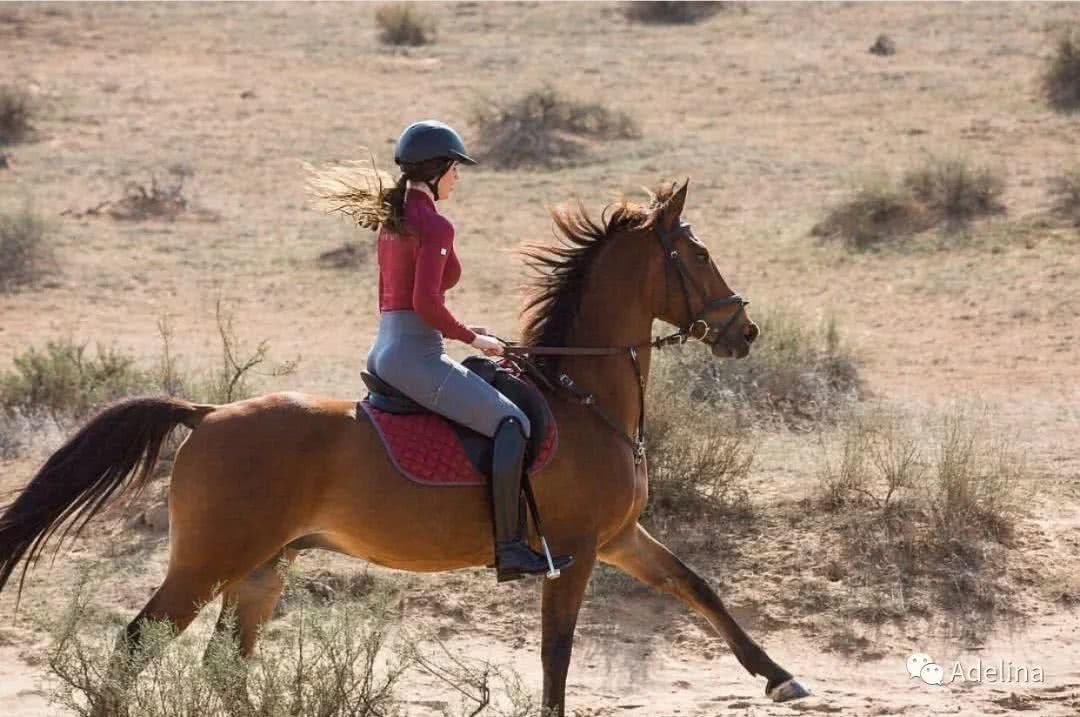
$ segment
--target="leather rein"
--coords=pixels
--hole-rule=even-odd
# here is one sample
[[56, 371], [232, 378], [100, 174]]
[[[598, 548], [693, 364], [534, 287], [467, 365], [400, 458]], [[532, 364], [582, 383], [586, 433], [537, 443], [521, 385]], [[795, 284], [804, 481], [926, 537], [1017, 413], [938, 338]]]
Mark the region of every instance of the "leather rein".
[[[658, 238], [670, 263], [677, 269], [687, 308], [687, 315], [692, 316], [688, 326], [674, 333], [629, 346], [615, 347], [562, 347], [517, 345], [494, 336], [505, 343], [502, 356], [539, 381], [555, 394], [562, 390], [575, 402], [588, 408], [601, 418], [618, 436], [630, 445], [633, 451], [635, 467], [645, 456], [645, 380], [638, 357], [638, 349], [648, 346], [658, 349], [674, 344], [683, 344], [690, 340], [696, 340], [711, 345], [726, 336], [749, 302], [737, 294], [706, 301], [698, 312], [694, 314], [690, 286], [704, 300], [707, 295], [704, 289], [690, 273], [671, 239], [681, 231], [695, 244], [701, 244], [693, 235], [689, 224], [681, 222], [674, 232], [668, 233], [660, 223], [655, 226]], [[581, 388], [565, 373], [559, 373], [557, 384], [553, 384], [543, 372], [527, 355], [566, 355], [595, 356], [620, 354], [625, 352], [629, 355], [637, 378], [639, 401], [639, 416], [635, 438], [628, 435], [609, 414], [596, 403], [595, 395]], [[703, 316], [715, 307], [737, 305], [736, 311], [719, 327], [709, 323]], [[700, 335], [695, 333], [700, 325]]]

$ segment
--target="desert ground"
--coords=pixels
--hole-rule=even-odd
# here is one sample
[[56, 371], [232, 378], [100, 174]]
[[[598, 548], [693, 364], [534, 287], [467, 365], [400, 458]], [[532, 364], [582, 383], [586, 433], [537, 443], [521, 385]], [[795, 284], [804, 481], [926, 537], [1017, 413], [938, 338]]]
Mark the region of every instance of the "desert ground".
[[[505, 170], [469, 168], [443, 211], [454, 220], [464, 276], [447, 301], [462, 321], [516, 337], [522, 271], [514, 246], [551, 237], [547, 206], [579, 197], [595, 215], [615, 196], [671, 179], [690, 179], [686, 213], [730, 285], [752, 301], [751, 315], [781, 306], [812, 323], [834, 319], [859, 368], [864, 398], [920, 414], [976, 399], [1023, 452], [1029, 466], [1016, 537], [1001, 555], [1010, 604], [983, 630], [959, 629], [944, 606], [877, 624], [847, 623], [796, 600], [834, 536], [809, 526], [820, 441], [843, 427], [761, 428], [749, 488], [758, 519], [751, 528], [698, 526], [724, 535], [725, 554], [700, 568], [746, 629], [814, 692], [808, 699], [775, 706], [702, 620], [672, 598], [608, 577], [592, 585], [579, 623], [567, 701], [577, 715], [892, 715], [1080, 714], [1080, 451], [1080, 233], [1052, 217], [1046, 186], [1079, 159], [1080, 117], [1048, 108], [1039, 85], [1055, 29], [1080, 19], [1080, 6], [1068, 3], [737, 3], [694, 25], [630, 23], [617, 3], [424, 3], [437, 28], [434, 43], [402, 50], [378, 42], [372, 3], [165, 4], [21, 3], [0, 5], [0, 83], [27, 86], [40, 106], [31, 138], [6, 148], [0, 195], [5, 207], [27, 201], [52, 223], [57, 268], [43, 282], [0, 294], [0, 371], [26, 348], [68, 336], [154, 359], [160, 350], [159, 319], [168, 315], [176, 349], [191, 366], [216, 360], [215, 302], [225, 301], [249, 345], [265, 339], [278, 360], [299, 359], [294, 374], [264, 379], [264, 388], [361, 397], [360, 368], [377, 326], [377, 269], [370, 257], [342, 270], [318, 260], [349, 242], [369, 248], [373, 235], [309, 206], [302, 163], [365, 158], [367, 149], [389, 171], [395, 136], [412, 120], [434, 116], [460, 128], [468, 143], [483, 146], [471, 110], [478, 101], [507, 101], [548, 81], [568, 95], [626, 112], [639, 124], [639, 138], [588, 142], [588, 157], [562, 166]], [[16, 614], [12, 588], [0, 596], [0, 715], [64, 715], [47, 697], [46, 642], [34, 619], [65, 604], [78, 562], [105, 558], [118, 566], [94, 599], [130, 619], [164, 575], [168, 533], [130, 516], [112, 515], [30, 574]], [[963, 155], [1002, 174], [1005, 210], [954, 233], [930, 231], [872, 252], [811, 237], [811, 229], [861, 176], [910, 167], [935, 154]], [[409, 617], [435, 628], [451, 649], [512, 667], [533, 691], [540, 691], [538, 588], [518, 583], [495, 590], [491, 574], [480, 570], [430, 576], [396, 575]], [[1041, 667], [1043, 680], [1023, 683], [964, 682], [934, 687], [908, 676], [904, 662], [913, 651], [968, 663], [977, 659]], [[170, 220], [121, 221], [86, 211], [121, 195], [127, 183], [182, 176], [189, 210]], [[0, 491], [20, 488], [63, 437], [55, 429], [34, 437], [24, 454], [0, 461]], [[400, 691], [410, 715], [436, 714], [454, 697], [434, 681], [416, 677]], [[359, 561], [313, 552], [298, 561], [300, 572], [335, 576], [369, 570]], [[897, 43], [893, 56], [867, 52], [881, 32]], [[467, 347], [447, 342], [455, 359], [468, 355]]]

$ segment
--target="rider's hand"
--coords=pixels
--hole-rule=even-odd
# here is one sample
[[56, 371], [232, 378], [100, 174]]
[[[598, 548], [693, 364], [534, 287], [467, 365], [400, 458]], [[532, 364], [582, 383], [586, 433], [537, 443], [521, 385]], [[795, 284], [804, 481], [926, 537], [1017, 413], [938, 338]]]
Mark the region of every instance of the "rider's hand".
[[478, 334], [488, 335], [490, 334], [489, 330], [485, 327], [481, 326], [469, 326], [468, 328], [474, 332]]
[[494, 338], [478, 333], [471, 345], [480, 350], [486, 355], [501, 355], [503, 352], [503, 346], [501, 342]]

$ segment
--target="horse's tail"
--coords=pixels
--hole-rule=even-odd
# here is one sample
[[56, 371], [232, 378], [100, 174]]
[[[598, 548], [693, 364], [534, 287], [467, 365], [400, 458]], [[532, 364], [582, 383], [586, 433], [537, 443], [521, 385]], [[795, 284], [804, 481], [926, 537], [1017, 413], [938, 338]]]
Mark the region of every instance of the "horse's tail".
[[4, 586], [20, 561], [26, 557], [19, 583], [20, 597], [27, 567], [34, 562], [56, 530], [68, 523], [60, 537], [61, 543], [73, 529], [77, 536], [89, 520], [100, 511], [119, 487], [121, 495], [131, 492], [136, 496], [148, 482], [163, 443], [174, 428], [181, 424], [194, 429], [216, 406], [195, 404], [173, 398], [134, 398], [115, 403], [103, 409], [52, 455], [14, 501], [4, 508], [0, 520], [0, 591]]

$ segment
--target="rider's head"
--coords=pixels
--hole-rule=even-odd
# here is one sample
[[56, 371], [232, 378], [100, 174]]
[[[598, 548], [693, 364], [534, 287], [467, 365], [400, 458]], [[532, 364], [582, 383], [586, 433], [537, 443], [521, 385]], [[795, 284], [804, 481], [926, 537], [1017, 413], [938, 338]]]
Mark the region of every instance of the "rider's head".
[[457, 164], [473, 165], [477, 162], [468, 155], [461, 137], [453, 128], [438, 120], [425, 120], [409, 125], [400, 135], [395, 148], [395, 161], [402, 170], [402, 180], [422, 181], [430, 188], [436, 200], [449, 196], [457, 180]]

